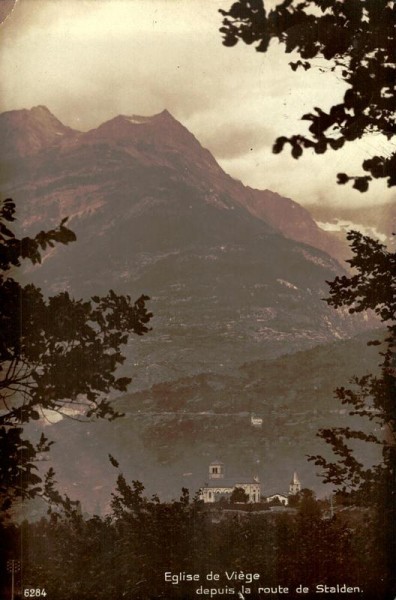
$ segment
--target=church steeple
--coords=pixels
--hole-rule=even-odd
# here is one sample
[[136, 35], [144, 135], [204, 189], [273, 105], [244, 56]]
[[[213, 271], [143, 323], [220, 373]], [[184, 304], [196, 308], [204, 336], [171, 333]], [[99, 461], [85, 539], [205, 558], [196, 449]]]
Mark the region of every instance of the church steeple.
[[209, 479], [223, 479], [224, 477], [224, 464], [220, 461], [213, 461], [209, 466]]
[[294, 472], [289, 488], [289, 494], [291, 495], [295, 495], [301, 491], [301, 484], [296, 472]]

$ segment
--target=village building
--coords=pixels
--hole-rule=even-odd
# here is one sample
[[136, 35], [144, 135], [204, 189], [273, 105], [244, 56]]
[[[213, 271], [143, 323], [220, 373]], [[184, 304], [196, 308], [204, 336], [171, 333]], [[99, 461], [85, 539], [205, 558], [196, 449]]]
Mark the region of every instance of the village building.
[[298, 494], [301, 490], [301, 483], [298, 477], [296, 472], [294, 472], [293, 476], [289, 485], [289, 490], [288, 494], [276, 493], [266, 497], [266, 502], [269, 503], [287, 506], [289, 505], [289, 500], [290, 496], [294, 496]]
[[281, 494], [276, 493], [266, 497], [267, 504], [268, 503], [277, 503], [280, 505], [287, 506], [289, 502], [288, 496]]
[[228, 479], [225, 477], [224, 464], [220, 461], [214, 461], [209, 466], [209, 479], [205, 486], [200, 489], [200, 498], [206, 503], [213, 503], [223, 498], [229, 499], [236, 488], [243, 489], [248, 498], [248, 503], [260, 503], [261, 491], [260, 483], [258, 477], [253, 477], [249, 479], [239, 478]]
[[263, 424], [263, 418], [259, 417], [258, 417], [252, 414], [251, 417], [251, 425], [256, 428], [261, 428]]
[[[208, 480], [200, 490], [200, 499], [207, 503], [215, 503], [222, 499], [229, 499], [234, 491], [238, 488], [243, 490], [247, 496], [249, 503], [257, 503], [261, 501], [261, 485], [258, 477], [246, 478], [226, 478], [225, 475], [224, 463], [220, 461], [214, 461], [209, 465]], [[301, 490], [301, 483], [295, 471], [289, 486], [289, 494], [275, 493], [264, 498], [263, 501], [272, 504], [276, 504], [280, 506], [288, 506], [290, 496], [296, 496]]]

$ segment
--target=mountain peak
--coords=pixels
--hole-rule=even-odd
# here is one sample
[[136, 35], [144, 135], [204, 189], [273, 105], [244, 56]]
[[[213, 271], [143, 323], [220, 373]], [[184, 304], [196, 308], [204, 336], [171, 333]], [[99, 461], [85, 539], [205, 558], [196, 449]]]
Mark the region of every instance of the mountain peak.
[[112, 122], [121, 118], [135, 125], [150, 124], [156, 125], [169, 123], [170, 124], [175, 124], [181, 127], [183, 127], [181, 123], [166, 109], [153, 115], [146, 116], [138, 115], [120, 115], [114, 119], [108, 122]]
[[66, 136], [76, 132], [74, 130], [64, 125], [60, 120], [56, 118], [46, 106], [42, 105], [38, 105], [28, 109], [14, 110], [5, 112], [0, 115], [0, 135], [3, 140], [7, 140], [8, 145], [1, 148], [1, 157], [6, 159], [16, 157], [22, 157], [34, 154], [61, 141]]
[[33, 115], [34, 113], [39, 114], [49, 114], [53, 117], [55, 118], [54, 116], [48, 108], [44, 105], [38, 105], [31, 108], [30, 111]]
[[167, 109], [164, 109], [164, 110], [154, 115], [153, 114], [153, 118], [158, 119], [169, 119], [174, 121], [178, 121], [177, 120]]
[[28, 109], [24, 109], [7, 111], [1, 114], [0, 115], [0, 121], [2, 122], [9, 121], [15, 125], [22, 123], [27, 126], [30, 123], [45, 119], [47, 123], [52, 123], [63, 128], [68, 129], [60, 120], [56, 118], [52, 112], [44, 105], [38, 105]]
[[210, 163], [213, 169], [216, 161], [208, 151], [204, 149], [192, 133], [166, 109], [159, 113], [147, 116], [133, 114], [129, 115], [121, 114], [103, 123], [98, 127], [91, 130], [82, 136], [81, 140], [93, 143], [105, 140], [109, 143], [122, 143], [124, 148], [128, 148], [131, 152], [147, 155], [152, 162], [154, 155], [159, 156], [162, 163], [165, 155], [169, 158], [169, 150], [183, 156], [194, 155], [195, 163], [199, 162]]

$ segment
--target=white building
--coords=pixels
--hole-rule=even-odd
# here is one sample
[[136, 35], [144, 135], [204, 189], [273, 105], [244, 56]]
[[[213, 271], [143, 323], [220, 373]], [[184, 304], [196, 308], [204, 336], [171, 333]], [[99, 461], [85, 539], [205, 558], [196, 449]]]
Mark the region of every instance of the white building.
[[288, 498], [288, 496], [284, 496], [286, 495], [276, 493], [266, 498], [267, 503], [270, 503], [274, 501], [277, 501], [280, 505], [287, 506], [289, 501]]
[[263, 418], [254, 416], [255, 415], [251, 415], [251, 425], [256, 428], [261, 428], [263, 424]]
[[280, 493], [276, 493], [266, 497], [266, 502], [270, 503], [274, 501], [282, 505], [287, 506], [289, 505], [289, 500], [290, 496], [294, 496], [298, 494], [301, 490], [301, 483], [298, 477], [296, 471], [294, 473], [289, 486], [289, 491], [288, 495]]
[[229, 498], [236, 488], [242, 488], [248, 497], [248, 502], [253, 503], [260, 502], [261, 492], [260, 482], [257, 476], [250, 479], [240, 478], [226, 479], [224, 472], [224, 464], [220, 461], [214, 461], [209, 466], [209, 480], [200, 491], [200, 498], [206, 503], [213, 503], [223, 498]]

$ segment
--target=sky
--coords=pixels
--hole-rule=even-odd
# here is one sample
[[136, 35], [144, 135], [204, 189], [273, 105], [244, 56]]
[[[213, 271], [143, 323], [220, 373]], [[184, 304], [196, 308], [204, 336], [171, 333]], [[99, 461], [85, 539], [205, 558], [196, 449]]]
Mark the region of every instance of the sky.
[[319, 203], [330, 207], [370, 207], [395, 200], [395, 192], [387, 189], [385, 181], [374, 182], [369, 192], [362, 194], [348, 186], [336, 185], [336, 172], [361, 173], [361, 160], [379, 151], [389, 152], [386, 142], [380, 135], [347, 145], [342, 151], [316, 155], [309, 150], [297, 161], [287, 151], [275, 156], [270, 149], [277, 136], [304, 133], [307, 125], [300, 117], [315, 106], [325, 109], [342, 100], [345, 83], [327, 68], [325, 61], [309, 71], [293, 72], [287, 64], [296, 57], [284, 54], [282, 47], [274, 43], [266, 54], [256, 52], [253, 47], [240, 44], [232, 48], [223, 47], [220, 29], [222, 18], [217, 9], [230, 7], [232, 0], [16, 0], [0, 0], [2, 6], [14, 8], [0, 26], [0, 111], [28, 108], [44, 104], [65, 124], [80, 130], [90, 129], [119, 114], [151, 115], [167, 109], [197, 137], [201, 144], [212, 152], [225, 171], [245, 184], [260, 189], [271, 189], [308, 207]]

